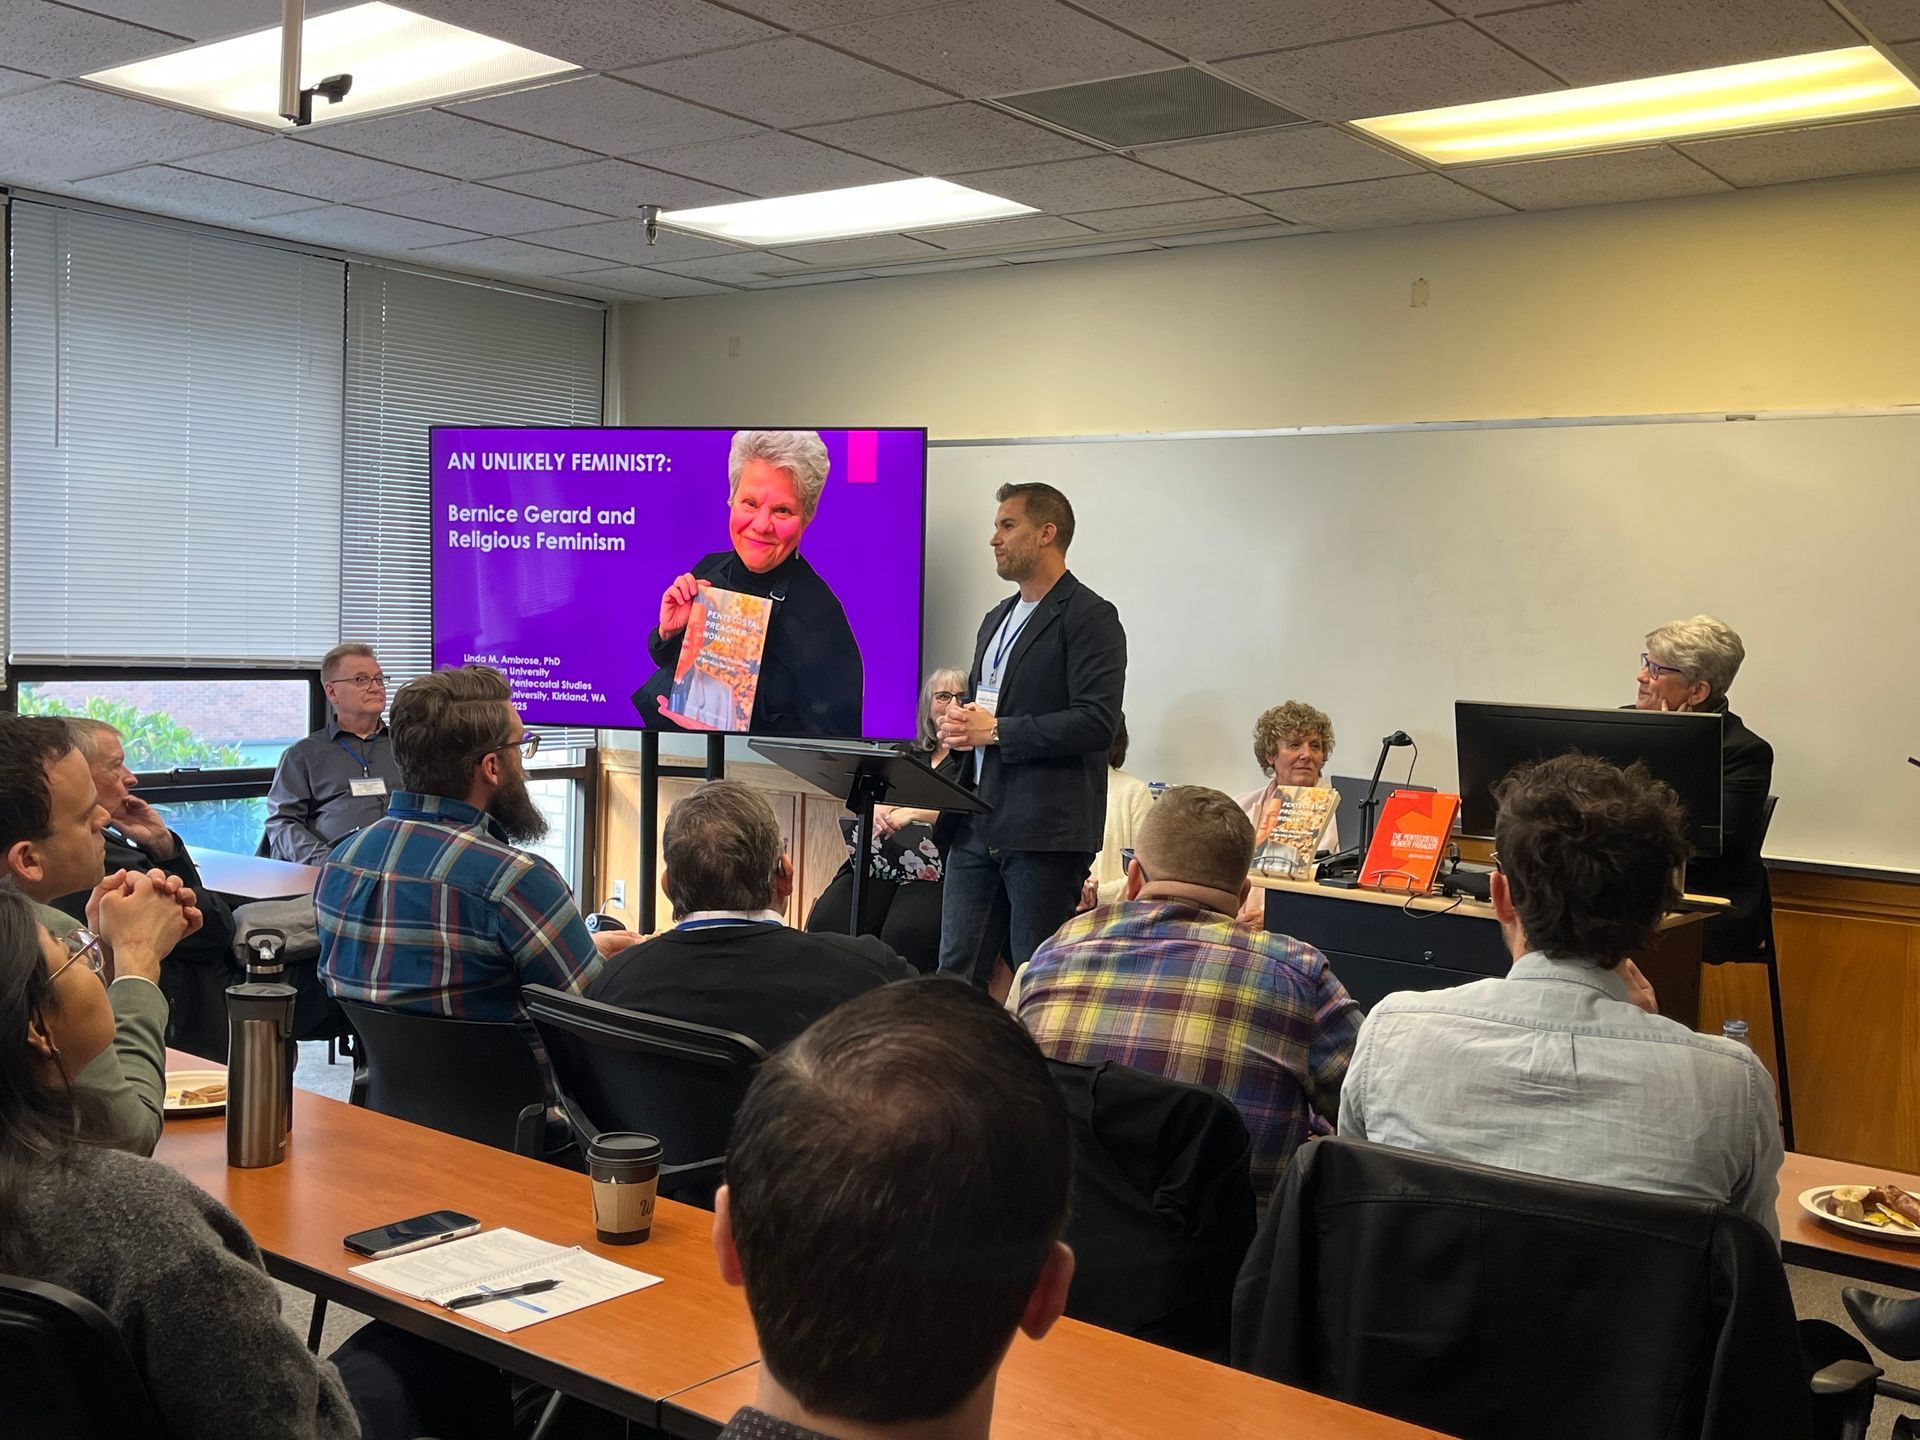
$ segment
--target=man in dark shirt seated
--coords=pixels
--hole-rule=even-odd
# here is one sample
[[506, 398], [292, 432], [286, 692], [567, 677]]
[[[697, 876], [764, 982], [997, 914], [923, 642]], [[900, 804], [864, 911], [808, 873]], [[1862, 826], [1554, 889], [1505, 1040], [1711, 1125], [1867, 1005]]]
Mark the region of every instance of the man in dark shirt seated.
[[1038, 1341], [1062, 1314], [1073, 1272], [1073, 1254], [1060, 1240], [1067, 1216], [1073, 1147], [1064, 1100], [1023, 1028], [979, 990], [957, 979], [929, 978], [879, 989], [843, 1006], [762, 1067], [736, 1119], [713, 1228], [721, 1275], [744, 1289], [762, 1355], [755, 1400], [731, 1419], [720, 1440], [815, 1440], [819, 1437], [987, 1439], [991, 1426], [996, 1379], [1017, 1330]]
[[771, 807], [760, 793], [738, 781], [718, 780], [680, 801], [668, 815], [663, 832], [663, 883], [677, 925], [613, 957], [585, 992], [589, 999], [742, 1034], [772, 1051], [845, 1001], [888, 982], [915, 977], [915, 969], [877, 938], [808, 933], [785, 925], [781, 912], [792, 890], [793, 870]]

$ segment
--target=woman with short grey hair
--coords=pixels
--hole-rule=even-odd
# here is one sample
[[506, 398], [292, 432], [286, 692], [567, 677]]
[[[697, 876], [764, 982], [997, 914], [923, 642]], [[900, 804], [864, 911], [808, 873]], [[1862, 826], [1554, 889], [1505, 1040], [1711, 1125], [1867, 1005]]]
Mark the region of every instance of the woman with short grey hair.
[[[646, 640], [654, 673], [632, 698], [644, 726], [657, 729], [704, 730], [719, 728], [710, 716], [675, 712], [671, 699], [685, 637], [693, 624], [705, 625], [704, 591], [715, 589], [767, 598], [773, 602], [762, 649], [757, 684], [745, 727], [748, 732], [793, 737], [859, 738], [863, 732], [865, 666], [842, 603], [800, 551], [803, 537], [815, 519], [831, 469], [829, 450], [817, 431], [745, 430], [734, 433], [728, 452], [727, 531], [731, 548], [711, 553], [668, 582], [660, 598], [657, 624]], [[682, 708], [695, 711], [690, 690]]]
[[1741, 637], [1721, 619], [1703, 614], [1661, 625], [1646, 635], [1634, 706], [1638, 709], [1719, 713], [1722, 727], [1722, 853], [1696, 858], [1687, 866], [1687, 890], [1729, 899], [1731, 909], [1706, 921], [1703, 938], [1703, 959], [1762, 959], [1771, 941], [1770, 890], [1761, 850], [1765, 834], [1773, 758], [1772, 748], [1728, 708], [1727, 694], [1746, 656]]

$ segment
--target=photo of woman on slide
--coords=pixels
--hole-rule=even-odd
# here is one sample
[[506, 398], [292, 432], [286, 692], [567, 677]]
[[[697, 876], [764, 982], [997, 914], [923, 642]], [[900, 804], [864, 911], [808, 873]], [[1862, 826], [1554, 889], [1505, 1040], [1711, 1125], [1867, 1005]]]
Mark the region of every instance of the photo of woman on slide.
[[713, 726], [671, 709], [670, 695], [694, 602], [705, 587], [763, 596], [773, 601], [748, 731], [757, 734], [857, 738], [862, 732], [864, 672], [861, 654], [840, 600], [798, 550], [813, 519], [830, 469], [827, 448], [815, 431], [736, 431], [729, 454], [728, 533], [732, 548], [710, 554], [670, 581], [661, 596], [657, 626], [648, 636], [647, 653], [658, 669], [632, 697], [643, 726], [668, 730], [706, 730]]

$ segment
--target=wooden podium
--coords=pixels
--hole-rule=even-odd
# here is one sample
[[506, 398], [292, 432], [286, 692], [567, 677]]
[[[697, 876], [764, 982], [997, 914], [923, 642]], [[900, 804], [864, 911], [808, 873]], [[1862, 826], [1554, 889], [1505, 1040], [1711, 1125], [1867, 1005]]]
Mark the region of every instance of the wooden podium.
[[[1265, 892], [1264, 928], [1289, 935], [1319, 949], [1357, 1003], [1368, 1011], [1390, 992], [1446, 988], [1506, 974], [1512, 962], [1492, 906], [1481, 901], [1322, 886], [1311, 882], [1255, 876], [1249, 880]], [[1663, 1014], [1693, 1029], [1698, 1023], [1703, 912], [1670, 913], [1662, 922], [1655, 946], [1632, 957], [1653, 987]]]

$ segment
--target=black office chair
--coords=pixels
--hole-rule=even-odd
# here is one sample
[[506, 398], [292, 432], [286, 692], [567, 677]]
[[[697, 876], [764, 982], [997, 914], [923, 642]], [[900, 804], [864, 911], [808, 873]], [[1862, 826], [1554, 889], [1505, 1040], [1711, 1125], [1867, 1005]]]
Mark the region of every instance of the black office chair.
[[745, 1035], [624, 1009], [538, 985], [522, 990], [522, 1001], [548, 1053], [566, 1112], [583, 1144], [595, 1134], [612, 1130], [640, 1131], [660, 1138], [667, 1162], [661, 1169], [660, 1194], [709, 1209], [722, 1178], [732, 1119], [766, 1050]]
[[525, 1031], [515, 1023], [468, 1021], [343, 1001], [341, 1005], [364, 1047], [365, 1086], [354, 1100], [370, 1109], [463, 1138], [538, 1158], [547, 1150], [545, 1084]]
[[[1753, 1440], [1802, 1440], [1820, 1430], [1854, 1440], [1865, 1437], [1879, 1371], [1844, 1331], [1820, 1321], [1797, 1327], [1783, 1265], [1772, 1239], [1751, 1218], [1724, 1205], [1537, 1177], [1336, 1137], [1312, 1141], [1295, 1156], [1258, 1234], [1236, 1291], [1232, 1354], [1236, 1367], [1469, 1440]], [[1820, 1349], [1861, 1356], [1826, 1364], [1809, 1382], [1802, 1353], [1808, 1331]]]
[[[1843, 1304], [1861, 1334], [1875, 1348], [1899, 1361], [1920, 1361], [1920, 1299], [1884, 1296], [1861, 1288], [1850, 1287], [1842, 1291]], [[1876, 1381], [1876, 1393], [1905, 1404], [1920, 1405], [1920, 1390], [1882, 1378]], [[1920, 1440], [1920, 1422], [1904, 1416], [1894, 1419], [1890, 1440]]]
[[1256, 1203], [1250, 1175], [1251, 1141], [1237, 1109], [1219, 1093], [1112, 1063], [1081, 1064], [1049, 1059], [1047, 1065], [1067, 1104], [1076, 1138], [1075, 1207], [1064, 1238], [1075, 1253], [1075, 1274], [1065, 1311], [1073, 1318], [1215, 1361], [1225, 1359], [1234, 1282], [1255, 1233]]
[[146, 1390], [120, 1334], [106, 1315], [92, 1302], [56, 1286], [0, 1274], [0, 1432], [13, 1440], [163, 1440], [163, 1432]]

